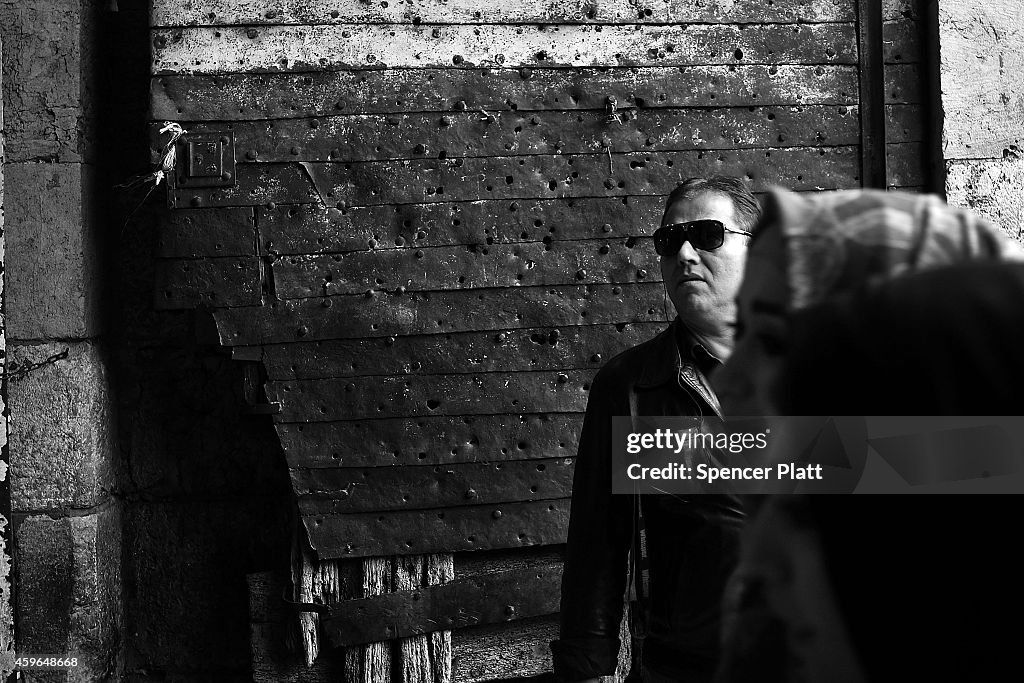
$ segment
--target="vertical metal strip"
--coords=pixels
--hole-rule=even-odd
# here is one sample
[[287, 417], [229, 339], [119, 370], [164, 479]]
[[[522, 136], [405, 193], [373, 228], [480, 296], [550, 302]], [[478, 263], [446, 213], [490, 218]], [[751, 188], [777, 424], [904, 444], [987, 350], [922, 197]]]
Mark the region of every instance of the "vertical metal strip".
[[939, 23], [938, 0], [921, 0], [922, 7], [921, 18], [921, 35], [922, 53], [920, 57], [921, 68], [924, 73], [922, 99], [922, 114], [924, 126], [925, 190], [945, 198], [946, 169], [942, 149], [942, 134], [944, 115], [942, 104]]
[[857, 0], [858, 45], [860, 73], [861, 171], [861, 187], [886, 189], [887, 184], [885, 89], [883, 43], [882, 0]]

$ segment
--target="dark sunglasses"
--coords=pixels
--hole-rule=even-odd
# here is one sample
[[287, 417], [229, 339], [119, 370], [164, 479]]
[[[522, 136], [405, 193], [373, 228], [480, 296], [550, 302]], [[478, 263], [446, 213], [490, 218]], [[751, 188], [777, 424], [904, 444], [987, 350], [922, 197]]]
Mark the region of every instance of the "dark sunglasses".
[[750, 232], [727, 229], [719, 220], [706, 219], [672, 224], [660, 227], [653, 235], [654, 244], [656, 252], [659, 256], [667, 256], [676, 254], [682, 246], [684, 242], [689, 241], [694, 248], [703, 251], [710, 251], [720, 248], [724, 243], [725, 232], [729, 232], [751, 236]]

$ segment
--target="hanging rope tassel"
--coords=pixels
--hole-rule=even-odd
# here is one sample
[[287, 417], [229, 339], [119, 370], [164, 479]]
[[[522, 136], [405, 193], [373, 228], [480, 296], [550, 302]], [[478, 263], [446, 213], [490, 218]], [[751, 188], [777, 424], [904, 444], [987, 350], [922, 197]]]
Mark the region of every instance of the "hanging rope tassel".
[[152, 193], [174, 170], [176, 159], [176, 141], [188, 132], [178, 123], [166, 121], [159, 132], [161, 136], [170, 132], [171, 137], [166, 144], [156, 169], [151, 172], [134, 176], [122, 183], [115, 185], [115, 189], [130, 190], [153, 183], [137, 206], [131, 212], [125, 220], [125, 228], [132, 217], [145, 202]]

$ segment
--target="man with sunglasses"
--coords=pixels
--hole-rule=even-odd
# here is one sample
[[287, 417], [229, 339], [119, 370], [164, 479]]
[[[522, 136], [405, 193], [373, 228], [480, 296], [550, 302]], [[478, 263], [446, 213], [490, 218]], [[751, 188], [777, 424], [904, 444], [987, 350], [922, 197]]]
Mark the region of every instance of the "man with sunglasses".
[[742, 511], [738, 499], [731, 496], [612, 495], [611, 490], [611, 418], [616, 415], [649, 416], [713, 416], [721, 410], [706, 377], [729, 356], [736, 313], [735, 300], [745, 266], [747, 243], [760, 214], [759, 205], [742, 180], [727, 175], [684, 180], [668, 197], [661, 227], [654, 233], [653, 246], [659, 256], [666, 292], [677, 310], [677, 319], [660, 335], [611, 359], [595, 378], [591, 388], [577, 457], [562, 587], [560, 639], [552, 643], [555, 672], [562, 681], [594, 681], [615, 672], [627, 577], [631, 578], [640, 602], [636, 620], [646, 636], [634, 639], [633, 677], [642, 671], [643, 683], [711, 683], [718, 662], [721, 600], [725, 584], [735, 562]]

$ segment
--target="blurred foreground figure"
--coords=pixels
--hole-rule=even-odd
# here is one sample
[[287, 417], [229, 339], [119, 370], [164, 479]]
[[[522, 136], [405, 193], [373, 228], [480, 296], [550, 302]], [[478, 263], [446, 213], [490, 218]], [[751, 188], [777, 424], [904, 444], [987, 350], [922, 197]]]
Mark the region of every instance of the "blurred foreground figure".
[[[789, 346], [795, 312], [870, 284], [876, 284], [914, 272], [958, 263], [1007, 260], [1024, 261], [1024, 248], [1006, 237], [999, 228], [968, 211], [949, 207], [936, 197], [894, 192], [858, 190], [802, 195], [774, 189], [764, 199], [764, 215], [752, 241], [739, 295], [735, 347], [729, 361], [712, 379], [727, 415], [781, 415], [780, 394], [786, 383], [779, 376]], [[883, 328], [873, 332], [879, 344], [896, 343]], [[879, 414], [870, 404], [846, 415]], [[840, 414], [817, 407], [811, 414]]]
[[[744, 532], [739, 565], [733, 580], [736, 589], [719, 682], [748, 681], [1001, 681], [1012, 668], [1024, 594], [1015, 569], [1017, 521], [1024, 510], [1024, 499], [1014, 495], [831, 496], [776, 496], [764, 502]], [[775, 348], [775, 384], [756, 393], [771, 397], [780, 415], [1024, 415], [1024, 359], [1017, 348], [1024, 337], [1024, 265], [996, 260], [1017, 259], [1018, 249], [986, 227], [956, 230], [963, 248], [944, 252], [974, 263], [927, 269], [879, 283], [878, 277], [851, 284], [843, 294], [812, 298], [810, 305], [784, 310], [786, 338]]]

